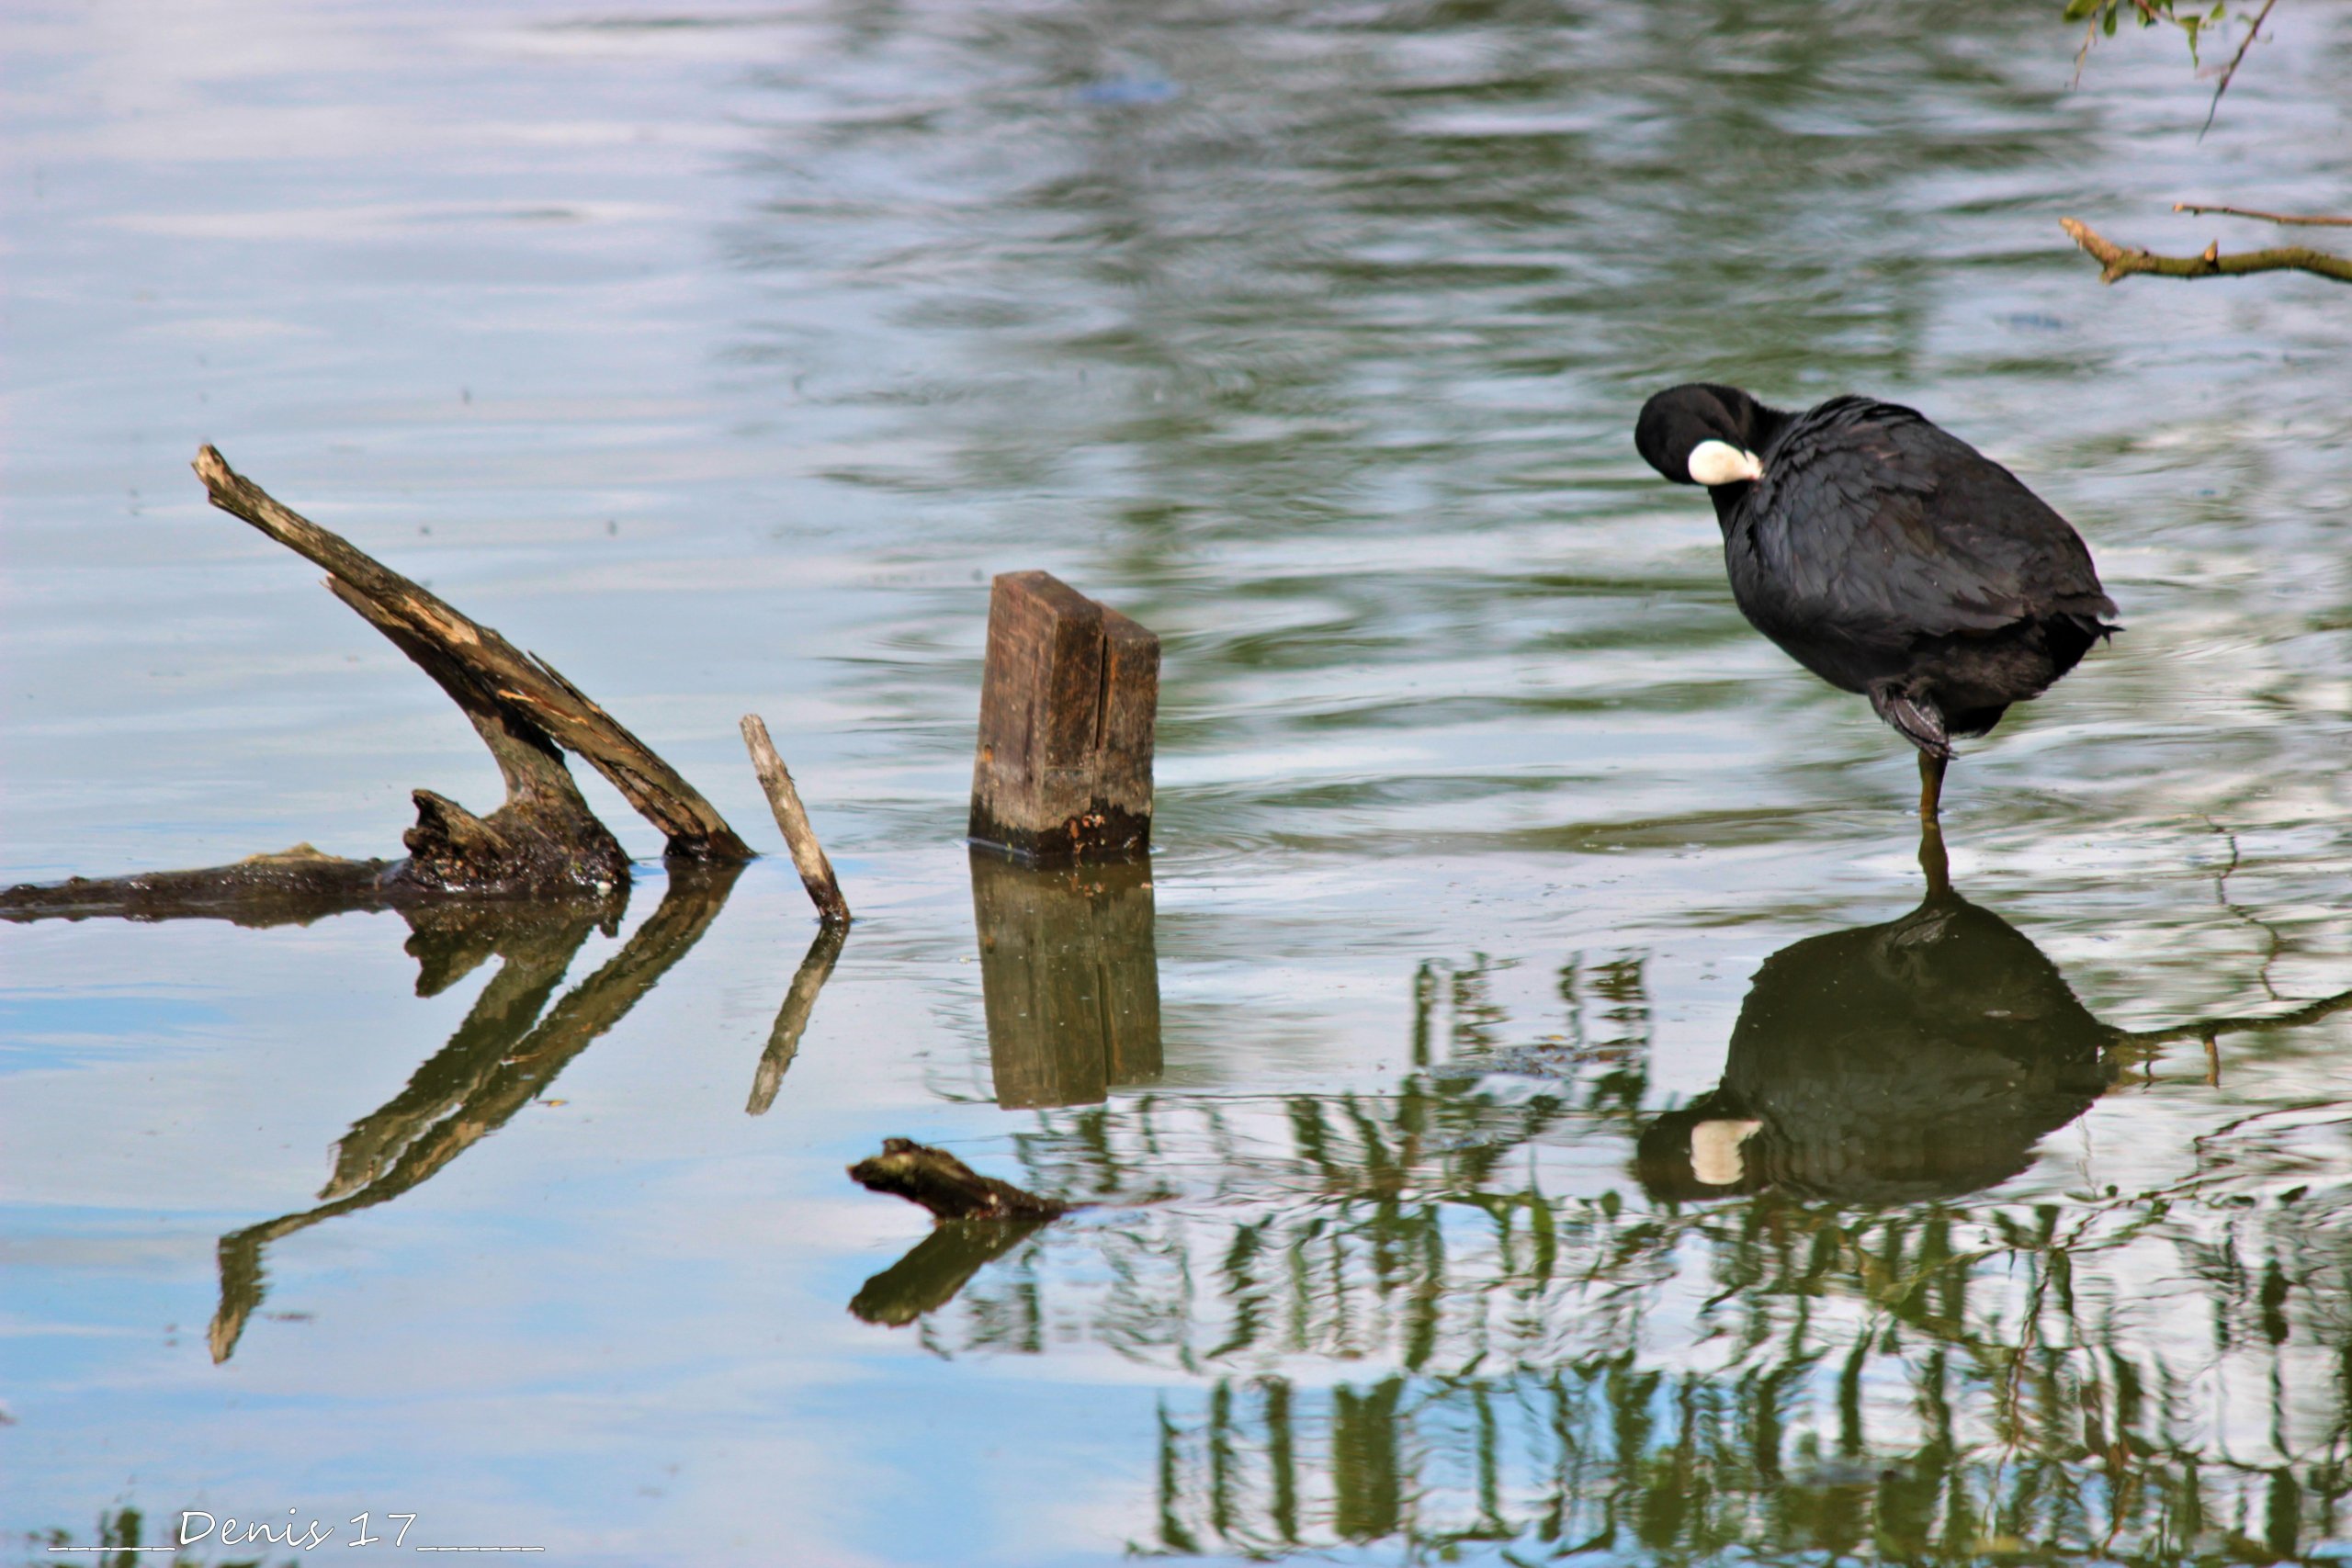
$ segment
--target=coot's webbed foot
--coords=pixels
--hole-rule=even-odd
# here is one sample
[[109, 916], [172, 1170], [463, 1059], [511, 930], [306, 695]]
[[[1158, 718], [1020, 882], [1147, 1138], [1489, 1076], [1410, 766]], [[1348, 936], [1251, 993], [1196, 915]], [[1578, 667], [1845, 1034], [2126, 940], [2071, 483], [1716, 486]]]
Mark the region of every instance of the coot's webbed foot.
[[1952, 754], [1942, 714], [1931, 704], [1918, 699], [1890, 680], [1871, 682], [1867, 693], [1875, 713], [1918, 749], [1923, 756], [1947, 760]]

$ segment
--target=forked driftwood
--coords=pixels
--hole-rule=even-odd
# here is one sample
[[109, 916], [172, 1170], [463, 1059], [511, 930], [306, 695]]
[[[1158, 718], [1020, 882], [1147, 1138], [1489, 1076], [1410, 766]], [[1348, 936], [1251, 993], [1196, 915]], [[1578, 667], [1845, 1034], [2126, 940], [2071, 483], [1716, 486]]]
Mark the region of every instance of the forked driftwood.
[[107, 914], [148, 918], [209, 914], [261, 925], [351, 908], [405, 904], [442, 895], [583, 897], [628, 884], [627, 853], [586, 804], [562, 759], [566, 749], [586, 760], [666, 836], [666, 857], [689, 862], [748, 861], [753, 853], [712, 805], [661, 758], [552, 668], [332, 533], [284, 507], [205, 446], [193, 464], [213, 503], [328, 570], [327, 587], [434, 679], [468, 716], [500, 767], [507, 799], [484, 818], [428, 789], [413, 791], [418, 821], [402, 837], [410, 854], [398, 861], [352, 860], [321, 854], [307, 845], [217, 868], [11, 888], [0, 893], [0, 916], [17, 919]]

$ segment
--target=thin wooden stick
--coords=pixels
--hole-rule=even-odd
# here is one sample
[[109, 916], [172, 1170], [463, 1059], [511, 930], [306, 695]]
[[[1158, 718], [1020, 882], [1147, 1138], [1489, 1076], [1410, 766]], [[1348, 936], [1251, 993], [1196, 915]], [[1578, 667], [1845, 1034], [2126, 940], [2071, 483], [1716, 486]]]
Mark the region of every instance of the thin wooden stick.
[[2062, 226], [2083, 250], [2103, 264], [2101, 281], [2109, 284], [2136, 274], [2188, 278], [2241, 275], [2280, 270], [2298, 270], [2352, 284], [2352, 258], [2301, 246], [2280, 247], [2222, 255], [2216, 241], [2199, 257], [2166, 256], [2118, 245], [2074, 218], [2061, 219]]
[[786, 767], [774, 747], [764, 722], [757, 714], [747, 714], [740, 719], [741, 732], [757, 774], [801, 879], [823, 922], [847, 924], [853, 918], [832, 870], [811, 827]]
[[2284, 225], [2330, 226], [2352, 227], [2352, 217], [2283, 214], [2229, 206], [2175, 203], [2172, 210], [2177, 213], [2226, 215], [2261, 220]]
[[2230, 62], [2222, 73], [2205, 119], [2197, 137], [2200, 141], [2212, 124], [2222, 96], [2228, 90], [2249, 49], [2259, 34], [2277, 0], [2266, 0]]

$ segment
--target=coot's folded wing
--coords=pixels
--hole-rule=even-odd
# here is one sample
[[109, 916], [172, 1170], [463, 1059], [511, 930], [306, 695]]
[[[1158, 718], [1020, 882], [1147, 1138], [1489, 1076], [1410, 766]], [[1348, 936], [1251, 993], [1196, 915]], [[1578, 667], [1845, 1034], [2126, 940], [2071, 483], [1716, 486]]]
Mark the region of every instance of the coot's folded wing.
[[1800, 416], [1764, 455], [1765, 474], [1748, 501], [1751, 547], [1766, 575], [1779, 583], [1784, 613], [1865, 643], [1993, 632], [2023, 621], [2059, 615], [2098, 617], [2114, 615], [2083, 542], [2069, 525], [2006, 469], [1906, 408], [1860, 398], [1840, 398]]

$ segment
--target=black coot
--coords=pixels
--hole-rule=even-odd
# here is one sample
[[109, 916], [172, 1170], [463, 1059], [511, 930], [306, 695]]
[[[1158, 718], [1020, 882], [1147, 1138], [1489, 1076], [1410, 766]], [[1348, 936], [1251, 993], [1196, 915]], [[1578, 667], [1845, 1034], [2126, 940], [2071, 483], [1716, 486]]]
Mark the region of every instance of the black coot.
[[2074, 667], [2096, 641], [2118, 629], [2086, 547], [2074, 529], [2012, 474], [1909, 408], [1847, 395], [1798, 413], [1770, 409], [1735, 387], [1690, 383], [1652, 396], [1637, 420], [1636, 447], [1668, 479], [1707, 487], [1724, 535], [1726, 568], [1736, 601], [1753, 626], [1811, 671], [1841, 689], [1866, 694], [1879, 715], [1921, 752], [1923, 817], [1935, 817], [1951, 737], [1985, 734], [2011, 704], [2035, 697]]

